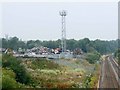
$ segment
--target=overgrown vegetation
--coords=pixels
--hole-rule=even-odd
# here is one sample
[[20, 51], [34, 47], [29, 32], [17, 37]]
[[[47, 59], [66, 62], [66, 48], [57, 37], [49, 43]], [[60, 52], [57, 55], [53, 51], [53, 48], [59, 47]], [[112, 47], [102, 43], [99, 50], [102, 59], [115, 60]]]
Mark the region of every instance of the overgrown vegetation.
[[[2, 61], [3, 65], [2, 70], [3, 70], [2, 77], [3, 81], [2, 84], [3, 88], [34, 88], [32, 87], [39, 88], [47, 88], [78, 88], [83, 87], [82, 83], [83, 83], [86, 73], [88, 73], [94, 70], [94, 63], [93, 65], [89, 64], [85, 59], [84, 61], [82, 60], [62, 60], [57, 62], [44, 59], [40, 59], [30, 60], [30, 58], [26, 59], [18, 59], [14, 57], [11, 55], [3, 55]], [[64, 64], [59, 64], [59, 63], [63, 63]]]
[[91, 52], [93, 53], [87, 53], [86, 59], [89, 63], [93, 64], [98, 61], [99, 61], [101, 56], [100, 53], [96, 52]]
[[97, 64], [95, 65], [95, 69], [92, 73], [88, 74], [84, 80], [83, 87], [86, 88], [97, 88], [99, 78], [100, 72], [100, 66], [101, 65]]
[[32, 61], [31, 67], [32, 66], [31, 68], [36, 69], [51, 69], [55, 70], [56, 69], [60, 69], [60, 66], [57, 64], [56, 64], [53, 62], [49, 60], [43, 59], [39, 59]]
[[119, 49], [115, 51], [114, 56], [116, 58], [118, 62], [119, 65], [120, 63], [120, 48], [117, 48]]
[[3, 68], [2, 71], [2, 88], [21, 88], [25, 86], [17, 82], [15, 78], [16, 78], [16, 75], [13, 71], [13, 70], [5, 68]]
[[[6, 88], [7, 87], [11, 87], [12, 83], [10, 83], [10, 81], [14, 83], [12, 84], [14, 84], [16, 85], [12, 87], [19, 87], [19, 83], [29, 85], [31, 82], [31, 77], [27, 72], [24, 66], [22, 64], [21, 66], [21, 61], [17, 60], [16, 58], [11, 55], [9, 55], [5, 54], [4, 56], [3, 54], [2, 61], [3, 75], [2, 73], [3, 80], [2, 85]], [[8, 79], [9, 83], [7, 82]], [[7, 73], [8, 71], [8, 75]]]

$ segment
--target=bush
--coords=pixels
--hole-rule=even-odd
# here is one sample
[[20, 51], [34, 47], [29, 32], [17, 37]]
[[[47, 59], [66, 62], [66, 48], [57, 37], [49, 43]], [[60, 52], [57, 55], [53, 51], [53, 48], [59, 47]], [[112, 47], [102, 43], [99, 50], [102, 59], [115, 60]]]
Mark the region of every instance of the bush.
[[88, 53], [86, 57], [86, 59], [89, 63], [94, 64], [95, 62], [100, 60], [100, 54], [96, 52], [92, 53]]
[[91, 88], [95, 88], [96, 86], [97, 81], [98, 81], [96, 76], [92, 76], [94, 77], [91, 77], [91, 81], [89, 83], [89, 87]]
[[22, 65], [21, 66], [21, 61], [18, 60], [14, 57], [10, 55], [5, 55], [7, 54], [3, 55], [3, 56], [2, 60], [3, 58], [2, 62], [2, 66], [6, 68], [6, 67], [12, 69], [13, 71], [14, 73], [15, 71], [16, 77], [16, 81], [20, 82], [21, 83], [27, 84], [30, 83], [31, 79], [30, 81], [30, 76], [26, 71], [25, 67]]
[[114, 54], [115, 57], [119, 59], [117, 60], [120, 60], [120, 47]]
[[100, 74], [100, 65], [99, 64], [95, 64], [95, 67], [94, 72], [86, 76], [86, 78], [85, 78], [83, 83], [83, 87], [88, 88], [97, 88], [99, 78]]
[[9, 75], [10, 78], [15, 78], [16, 76], [14, 72], [12, 71], [14, 70], [2, 68], [2, 75]]
[[18, 88], [22, 86], [22, 85], [19, 84], [21, 83], [16, 82], [15, 78], [15, 74], [12, 70], [2, 69], [3, 73], [2, 74], [2, 88]]

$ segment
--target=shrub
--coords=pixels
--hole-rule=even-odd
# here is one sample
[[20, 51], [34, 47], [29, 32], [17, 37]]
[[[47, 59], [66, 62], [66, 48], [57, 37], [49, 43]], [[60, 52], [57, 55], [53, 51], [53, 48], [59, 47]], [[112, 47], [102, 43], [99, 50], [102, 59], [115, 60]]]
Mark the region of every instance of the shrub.
[[100, 54], [96, 52], [92, 53], [88, 53], [86, 57], [86, 59], [89, 63], [93, 64], [97, 61], [100, 60]]
[[96, 76], [92, 76], [94, 77], [91, 77], [91, 81], [89, 82], [89, 86], [90, 88], [94, 88], [96, 85], [97, 81], [98, 81]]
[[3, 73], [2, 74], [2, 88], [18, 88], [22, 86], [20, 83], [16, 82], [15, 78], [15, 74], [12, 70], [2, 69]]
[[16, 81], [20, 82], [21, 83], [27, 84], [30, 83], [31, 79], [30, 81], [30, 76], [26, 71], [25, 67], [22, 65], [21, 66], [21, 61], [17, 60], [16, 58], [11, 55], [5, 55], [7, 54], [3, 55], [3, 56], [2, 60], [3, 58], [2, 63], [3, 67], [5, 67], [9, 68], [13, 70], [14, 73], [15, 71], [16, 77]]

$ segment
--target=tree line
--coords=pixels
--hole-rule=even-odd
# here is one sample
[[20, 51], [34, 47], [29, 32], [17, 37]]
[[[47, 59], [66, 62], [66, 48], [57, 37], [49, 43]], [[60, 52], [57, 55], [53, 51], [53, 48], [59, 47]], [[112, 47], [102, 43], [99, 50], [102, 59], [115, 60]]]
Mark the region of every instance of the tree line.
[[[96, 39], [97, 40], [90, 40], [89, 38], [86, 38], [78, 40], [72, 39], [67, 39], [66, 41], [67, 45], [67, 49], [71, 50], [72, 51], [77, 48], [83, 49], [81, 50], [86, 53], [89, 52], [96, 51], [100, 53], [101, 54], [105, 54], [115, 52], [120, 46], [118, 46], [118, 42], [120, 41], [119, 39], [115, 40], [108, 41]], [[14, 50], [18, 50], [20, 48], [26, 49], [30, 49], [34, 47], [44, 46], [52, 49], [53, 48], [57, 48], [61, 46], [61, 41], [60, 39], [52, 41], [52, 40], [47, 41], [35, 40], [28, 40], [27, 42], [23, 41], [20, 39], [16, 37], [10, 37], [9, 39], [3, 38], [0, 39], [0, 43], [1, 41], [2, 43], [0, 46], [4, 48], [10, 48]]]

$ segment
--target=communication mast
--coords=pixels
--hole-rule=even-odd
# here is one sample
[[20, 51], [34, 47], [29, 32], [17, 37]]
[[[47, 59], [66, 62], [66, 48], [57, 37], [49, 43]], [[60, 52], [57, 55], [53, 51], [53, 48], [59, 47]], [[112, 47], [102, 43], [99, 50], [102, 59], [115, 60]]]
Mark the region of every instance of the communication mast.
[[59, 13], [62, 18], [62, 33], [61, 44], [62, 52], [66, 52], [66, 26], [65, 17], [67, 14], [65, 10], [60, 11]]

